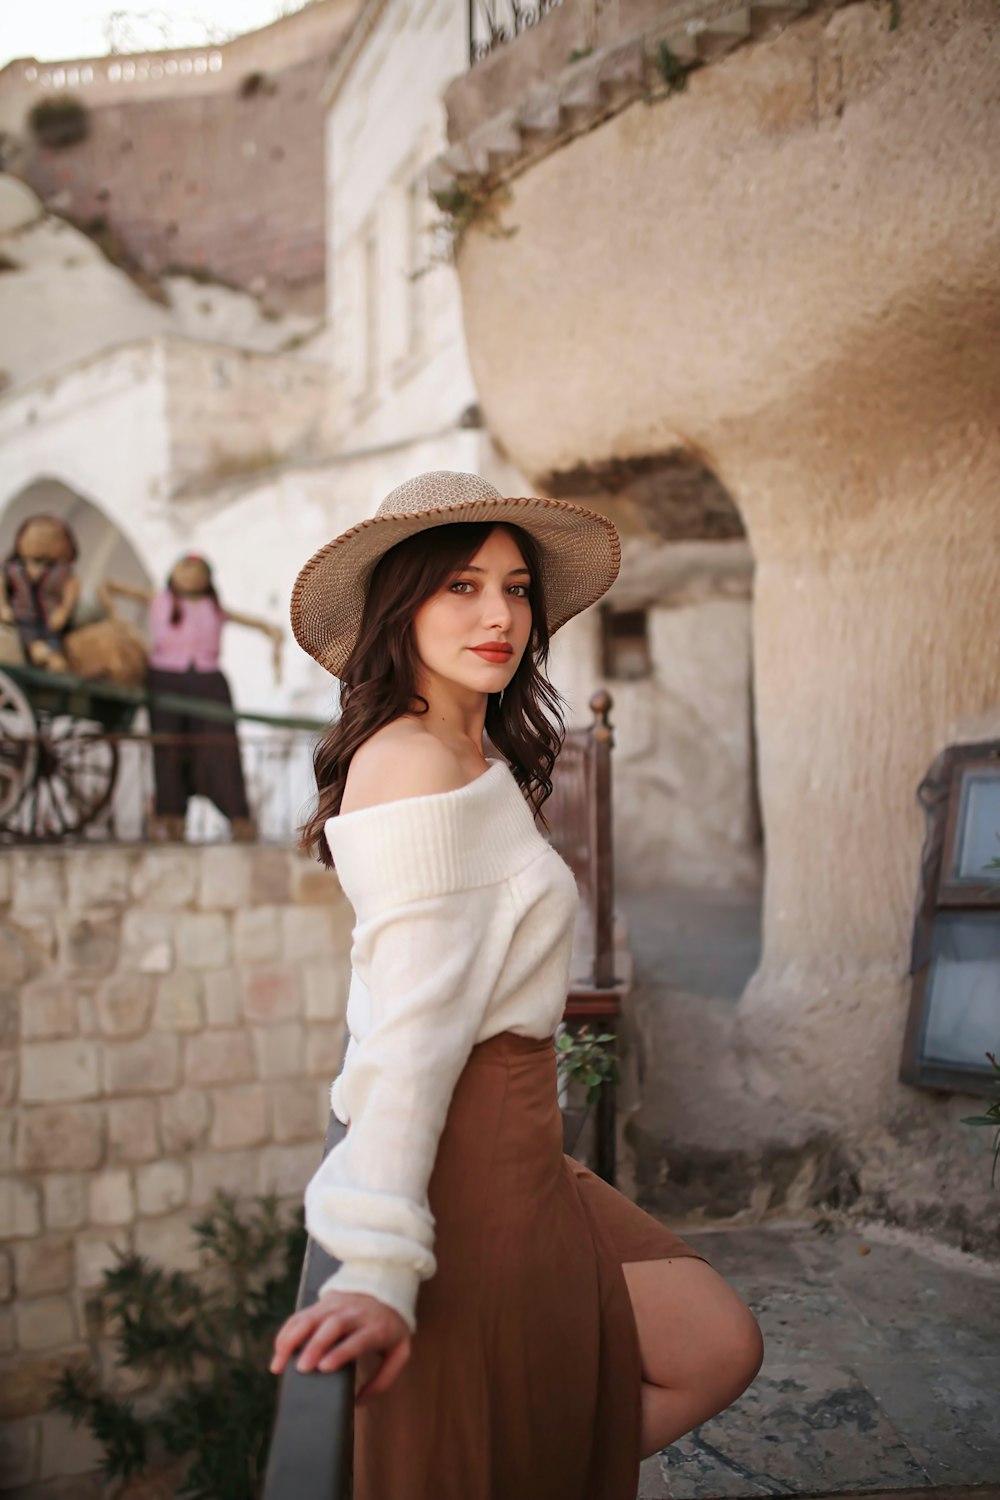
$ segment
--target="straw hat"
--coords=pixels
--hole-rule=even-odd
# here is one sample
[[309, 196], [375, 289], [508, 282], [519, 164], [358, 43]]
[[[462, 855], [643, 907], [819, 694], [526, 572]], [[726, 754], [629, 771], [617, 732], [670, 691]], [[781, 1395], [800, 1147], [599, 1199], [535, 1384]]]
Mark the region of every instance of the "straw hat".
[[341, 675], [358, 637], [371, 574], [378, 560], [395, 544], [419, 531], [453, 522], [510, 522], [529, 532], [539, 545], [549, 633], [553, 633], [565, 622], [600, 598], [615, 580], [620, 566], [620, 540], [612, 521], [578, 504], [546, 498], [506, 497], [477, 475], [435, 470], [418, 476], [393, 489], [380, 503], [374, 517], [360, 522], [320, 548], [301, 569], [293, 589], [290, 607], [292, 630], [299, 644], [335, 676]]

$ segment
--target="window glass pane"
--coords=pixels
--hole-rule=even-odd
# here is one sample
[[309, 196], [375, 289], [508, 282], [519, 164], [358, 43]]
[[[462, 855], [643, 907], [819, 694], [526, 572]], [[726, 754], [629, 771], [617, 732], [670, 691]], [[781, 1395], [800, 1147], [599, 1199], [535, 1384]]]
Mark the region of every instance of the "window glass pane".
[[630, 680], [651, 675], [652, 667], [646, 610], [617, 611], [606, 607], [601, 614], [603, 637], [603, 674], [611, 679]]
[[921, 1049], [921, 1059], [991, 1071], [985, 1052], [1000, 1050], [1000, 915], [991, 913], [939, 914], [935, 926]]
[[991, 860], [1000, 856], [1000, 773], [992, 771], [976, 771], [963, 776], [959, 810], [953, 878], [977, 884], [1000, 884], [1000, 869], [988, 869]]

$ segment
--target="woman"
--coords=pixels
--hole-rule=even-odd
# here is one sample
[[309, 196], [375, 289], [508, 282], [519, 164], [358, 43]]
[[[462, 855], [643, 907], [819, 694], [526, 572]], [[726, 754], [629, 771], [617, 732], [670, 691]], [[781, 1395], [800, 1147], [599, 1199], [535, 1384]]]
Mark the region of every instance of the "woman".
[[[332, 1090], [333, 1110], [349, 1128], [306, 1188], [309, 1233], [341, 1262], [314, 1305], [290, 1317], [277, 1336], [272, 1370], [279, 1372], [296, 1350], [299, 1371], [330, 1371], [356, 1360], [355, 1500], [635, 1500], [639, 1462], [734, 1401], [755, 1375], [762, 1355], [758, 1325], [735, 1293], [692, 1248], [563, 1153], [552, 1038], [564, 1010], [577, 891], [572, 874], [535, 825], [563, 734], [556, 693], [544, 676], [551, 633], [606, 592], [619, 570], [619, 539], [610, 521], [576, 505], [543, 499], [508, 499], [476, 476], [440, 472], [421, 476], [393, 490], [370, 519], [327, 544], [302, 568], [292, 596], [292, 625], [299, 643], [342, 681], [341, 717], [317, 752], [318, 806], [302, 841], [337, 872], [355, 911], [347, 1057]], [[483, 733], [504, 759], [483, 756]]]

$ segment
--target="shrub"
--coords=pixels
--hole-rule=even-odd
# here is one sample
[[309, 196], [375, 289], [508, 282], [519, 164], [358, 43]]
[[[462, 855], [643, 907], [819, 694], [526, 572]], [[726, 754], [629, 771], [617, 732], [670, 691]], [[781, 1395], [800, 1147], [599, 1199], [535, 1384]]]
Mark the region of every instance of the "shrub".
[[475, 223], [493, 238], [509, 238], [517, 232], [516, 226], [504, 226], [499, 219], [499, 209], [510, 201], [510, 191], [495, 174], [466, 174], [454, 179], [450, 186], [435, 191], [430, 195], [443, 216], [429, 227], [435, 238], [444, 240], [444, 249], [432, 257], [432, 264], [451, 264], [466, 232]]
[[613, 1033], [604, 1032], [592, 1037], [588, 1024], [584, 1023], [575, 1036], [568, 1031], [559, 1036], [555, 1044], [558, 1057], [558, 1072], [561, 1085], [572, 1080], [587, 1087], [586, 1101], [588, 1105], [596, 1101], [605, 1082], [613, 1086], [620, 1082], [617, 1060], [607, 1044], [615, 1040]]
[[[987, 1052], [986, 1055], [995, 1074], [996, 1096], [983, 1114], [964, 1118], [961, 1123], [974, 1127], [991, 1129], [994, 1133], [992, 1148], [993, 1154], [991, 1180], [991, 1186], [995, 1186], [998, 1163], [1000, 1159], [1000, 1065], [995, 1054]], [[994, 867], [1000, 862], [994, 861]]]
[[60, 149], [77, 144], [85, 139], [89, 133], [90, 117], [88, 109], [80, 101], [70, 97], [58, 97], [41, 99], [30, 111], [28, 121], [33, 134], [40, 145], [49, 149]]
[[64, 1371], [51, 1400], [54, 1408], [87, 1425], [104, 1450], [103, 1469], [107, 1479], [127, 1479], [169, 1459], [185, 1466], [178, 1494], [192, 1500], [256, 1500], [263, 1478], [278, 1386], [268, 1369], [273, 1334], [294, 1307], [306, 1237], [300, 1214], [291, 1224], [280, 1219], [275, 1198], [263, 1197], [241, 1211], [233, 1198], [220, 1192], [208, 1214], [192, 1226], [204, 1263], [199, 1275], [164, 1270], [133, 1254], [121, 1254], [103, 1277], [102, 1299], [114, 1332], [119, 1366], [162, 1382], [162, 1389], [144, 1405], [103, 1390], [96, 1369], [74, 1365]]
[[240, 81], [238, 88], [239, 97], [246, 99], [255, 97], [259, 95], [273, 95], [277, 90], [277, 84], [262, 71], [254, 71], [245, 75]]

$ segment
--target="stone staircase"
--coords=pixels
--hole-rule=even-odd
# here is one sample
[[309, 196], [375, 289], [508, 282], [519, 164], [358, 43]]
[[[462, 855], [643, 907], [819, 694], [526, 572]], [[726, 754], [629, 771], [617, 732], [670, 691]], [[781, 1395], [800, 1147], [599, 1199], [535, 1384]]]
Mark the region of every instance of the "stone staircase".
[[[672, 89], [662, 63], [676, 69], [674, 88], [689, 71], [716, 61], [745, 43], [764, 39], [808, 12], [831, 7], [831, 0], [700, 0], [664, 4], [652, 22], [590, 49], [583, 49], [552, 76], [526, 83], [516, 103], [495, 113], [451, 145], [430, 165], [429, 190], [435, 196], [451, 194], [473, 179], [498, 184], [621, 110], [640, 97], [662, 97]], [[564, 22], [568, 6], [551, 12], [539, 26], [504, 46], [503, 51], [513, 60], [518, 48], [531, 43], [544, 28]], [[477, 69], [473, 69], [457, 86], [474, 88]]]

